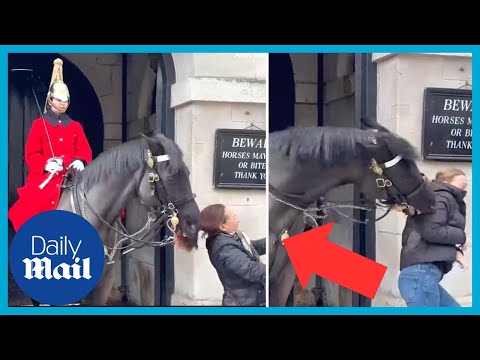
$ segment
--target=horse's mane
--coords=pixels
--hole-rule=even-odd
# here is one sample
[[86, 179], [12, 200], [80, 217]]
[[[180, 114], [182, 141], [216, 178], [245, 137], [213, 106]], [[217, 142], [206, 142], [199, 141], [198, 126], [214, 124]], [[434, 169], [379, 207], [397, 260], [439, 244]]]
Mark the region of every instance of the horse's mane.
[[416, 150], [408, 141], [390, 132], [382, 132], [346, 127], [320, 126], [316, 127], [291, 127], [285, 130], [269, 133], [269, 150], [270, 154], [276, 153], [292, 162], [321, 161], [323, 166], [327, 167], [345, 164], [353, 160], [369, 162], [376, 146], [386, 145], [393, 154], [400, 155], [405, 159], [412, 160], [417, 158]]
[[138, 137], [101, 153], [81, 172], [79, 180], [83, 182], [84, 190], [87, 191], [93, 186], [104, 179], [109, 176], [113, 176], [121, 178], [127, 177], [131, 177], [134, 172], [146, 165], [146, 151], [149, 147], [153, 156], [167, 154], [171, 157], [167, 163], [167, 171], [169, 175], [175, 175], [179, 170], [182, 163], [182, 159], [183, 155], [181, 150], [175, 142], [159, 133], [155, 133], [152, 137], [148, 137], [142, 134]]

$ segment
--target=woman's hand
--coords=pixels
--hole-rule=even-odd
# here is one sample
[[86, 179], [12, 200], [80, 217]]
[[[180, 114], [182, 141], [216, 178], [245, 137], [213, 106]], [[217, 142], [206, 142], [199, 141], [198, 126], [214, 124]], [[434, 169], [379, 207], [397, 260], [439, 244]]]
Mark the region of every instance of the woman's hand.
[[456, 261], [461, 265], [462, 269], [466, 270], [467, 269], [467, 265], [466, 264], [464, 255], [459, 251], [457, 251], [456, 256]]
[[468, 249], [469, 251], [470, 242], [470, 238], [467, 234], [466, 239], [466, 240], [462, 247], [462, 252], [465, 253]]

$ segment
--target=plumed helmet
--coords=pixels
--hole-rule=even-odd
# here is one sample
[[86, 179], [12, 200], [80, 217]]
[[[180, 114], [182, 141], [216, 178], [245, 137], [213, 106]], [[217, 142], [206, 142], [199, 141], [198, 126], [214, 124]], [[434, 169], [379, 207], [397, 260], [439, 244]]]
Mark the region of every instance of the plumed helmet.
[[53, 61], [53, 68], [49, 90], [48, 92], [44, 111], [46, 111], [47, 104], [51, 107], [51, 98], [56, 98], [62, 101], [66, 101], [70, 102], [70, 96], [69, 91], [67, 86], [63, 80], [63, 61], [58, 58]]

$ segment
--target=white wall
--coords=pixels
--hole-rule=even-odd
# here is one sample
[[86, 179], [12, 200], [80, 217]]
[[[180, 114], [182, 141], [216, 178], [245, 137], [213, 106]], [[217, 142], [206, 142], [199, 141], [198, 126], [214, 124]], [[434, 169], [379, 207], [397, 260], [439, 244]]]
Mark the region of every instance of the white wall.
[[[373, 54], [373, 58], [377, 63], [377, 88], [378, 92], [377, 103], [377, 118], [379, 122], [391, 130], [408, 139], [420, 152], [422, 144], [423, 95], [425, 87], [460, 88], [467, 82], [472, 83], [472, 63], [471, 54], [443, 54]], [[371, 305], [378, 306], [403, 306], [404, 304], [400, 297], [397, 282], [398, 277], [401, 245], [401, 235], [405, 222], [405, 215], [394, 212], [381, 221], [377, 223], [377, 260], [388, 267], [386, 274], [382, 282], [378, 293]], [[470, 162], [448, 162], [418, 161], [418, 167], [430, 178], [434, 178], [437, 171], [450, 167], [457, 167], [465, 171], [470, 182], [470, 187], [465, 200], [467, 205], [467, 224], [466, 231], [471, 240], [472, 229], [471, 224], [471, 215], [472, 167]], [[453, 270], [442, 280], [442, 285], [464, 304], [471, 304], [472, 275], [470, 270], [463, 272]], [[471, 250], [467, 254], [467, 261], [471, 262]]]

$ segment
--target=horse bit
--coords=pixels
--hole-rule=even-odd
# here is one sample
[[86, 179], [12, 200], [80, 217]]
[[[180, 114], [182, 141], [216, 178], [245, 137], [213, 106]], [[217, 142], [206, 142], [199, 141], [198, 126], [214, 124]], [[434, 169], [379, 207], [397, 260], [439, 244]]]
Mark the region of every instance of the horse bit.
[[[175, 243], [175, 234], [176, 228], [179, 223], [178, 212], [173, 202], [168, 201], [168, 197], [165, 193], [164, 186], [161, 187], [162, 204], [163, 208], [148, 212], [146, 224], [138, 231], [129, 236], [125, 227], [118, 217], [115, 222], [115, 227], [112, 226], [99, 215], [93, 208], [87, 200], [85, 192], [80, 184], [78, 184], [81, 190], [82, 204], [81, 210], [77, 207], [78, 203], [77, 194], [76, 190], [71, 189], [70, 194], [71, 205], [74, 213], [79, 214], [88, 221], [87, 215], [85, 209], [85, 203], [89, 208], [106, 226], [115, 231], [115, 237], [113, 247], [104, 246], [105, 255], [108, 259], [107, 264], [112, 264], [116, 262], [113, 259], [117, 250], [124, 250], [121, 255], [125, 255], [134, 250], [143, 247], [144, 245], [161, 247]], [[153, 156], [149, 148], [147, 149], [146, 162], [150, 171], [147, 178], [150, 188], [150, 193], [152, 197], [155, 195], [156, 183], [161, 181], [159, 176], [154, 167], [154, 162], [160, 162], [167, 161], [171, 158], [167, 154], [163, 155]], [[158, 223], [164, 223], [166, 219], [166, 225], [173, 234], [160, 241], [146, 241], [142, 240], [148, 233], [156, 227]], [[131, 240], [130, 244], [120, 247], [125, 240]], [[151, 235], [153, 236], [160, 232], [161, 226], [157, 231]], [[139, 239], [134, 237], [138, 235], [144, 232]], [[138, 242], [142, 244], [137, 247], [133, 246]], [[116, 230], [120, 226], [124, 232]], [[124, 237], [118, 240], [119, 234]], [[147, 206], [141, 199], [142, 205]], [[75, 187], [76, 181], [75, 182], [72, 186]], [[189, 200], [184, 198], [179, 200]], [[196, 197], [193, 193], [192, 198]]]
[[[336, 209], [339, 208], [349, 208], [367, 211], [373, 211], [378, 207], [368, 208], [356, 205], [342, 204], [331, 202], [326, 202], [319, 207], [313, 208], [302, 208], [286, 201], [276, 196], [269, 191], [269, 195], [275, 200], [297, 210], [302, 211], [304, 215], [304, 223], [307, 217], [313, 221], [315, 227], [319, 226], [316, 219], [325, 219], [328, 215], [327, 209], [331, 209], [351, 221], [357, 223], [366, 224], [369, 220], [362, 221], [352, 218]], [[393, 159], [384, 163], [384, 164], [379, 165], [375, 159], [372, 160], [370, 169], [377, 175], [376, 182], [377, 187], [387, 190], [386, 189], [393, 186], [394, 188], [392, 181], [385, 175], [383, 170], [395, 166], [403, 158], [399, 155]], [[389, 207], [385, 214], [374, 220], [376, 222], [387, 216], [391, 210], [402, 211], [409, 209], [409, 205], [405, 202], [388, 206], [376, 202], [377, 206], [382, 208]], [[283, 244], [284, 240], [290, 237], [288, 229], [282, 229], [280, 236], [281, 243]], [[317, 211], [323, 212], [323, 215], [310, 214], [307, 212], [319, 212]]]

